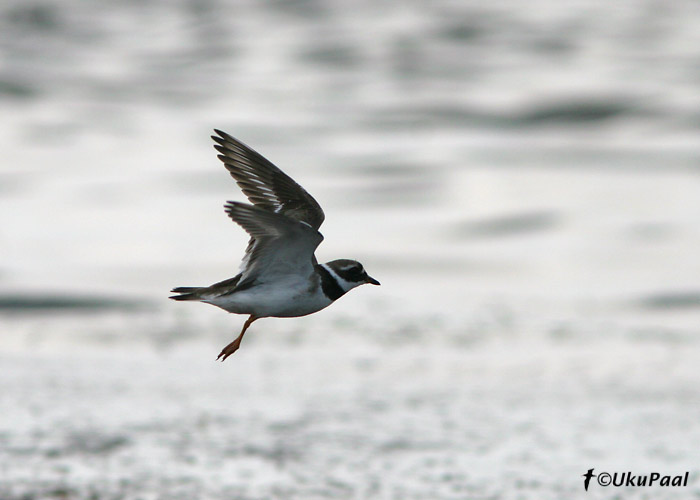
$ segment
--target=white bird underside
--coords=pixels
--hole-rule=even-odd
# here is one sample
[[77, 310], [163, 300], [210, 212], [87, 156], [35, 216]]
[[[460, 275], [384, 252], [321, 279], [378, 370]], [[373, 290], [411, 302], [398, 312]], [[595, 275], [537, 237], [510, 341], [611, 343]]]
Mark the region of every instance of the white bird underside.
[[318, 279], [313, 272], [312, 276], [290, 275], [283, 278], [279, 278], [272, 282], [259, 282], [253, 287], [227, 294], [211, 296], [204, 295], [202, 301], [219, 307], [229, 312], [241, 314], [249, 314], [259, 317], [293, 317], [304, 316], [318, 311], [333, 303], [323, 292]]

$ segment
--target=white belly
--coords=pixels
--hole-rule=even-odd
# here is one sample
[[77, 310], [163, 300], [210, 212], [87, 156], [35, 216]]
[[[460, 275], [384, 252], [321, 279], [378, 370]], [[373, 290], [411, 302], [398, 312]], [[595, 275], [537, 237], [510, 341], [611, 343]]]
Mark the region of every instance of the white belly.
[[316, 284], [310, 287], [309, 280], [294, 280], [279, 281], [272, 284], [257, 284], [247, 289], [228, 295], [208, 298], [203, 301], [217, 306], [229, 312], [241, 314], [250, 314], [260, 317], [293, 317], [307, 315], [319, 311], [333, 302], [323, 294], [321, 287]]

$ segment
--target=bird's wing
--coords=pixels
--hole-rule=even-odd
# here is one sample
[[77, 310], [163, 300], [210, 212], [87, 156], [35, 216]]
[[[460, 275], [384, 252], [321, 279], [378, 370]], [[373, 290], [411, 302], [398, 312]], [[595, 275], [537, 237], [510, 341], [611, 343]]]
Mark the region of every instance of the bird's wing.
[[299, 221], [282, 214], [271, 212], [262, 208], [244, 203], [230, 201], [225, 204], [226, 213], [247, 232], [251, 238], [241, 266], [242, 277], [235, 288], [239, 289], [255, 281], [278, 280], [281, 276], [312, 273], [316, 262], [314, 252], [323, 239], [321, 234], [305, 222]]
[[277, 213], [307, 224], [317, 231], [326, 217], [317, 201], [297, 183], [269, 161], [251, 148], [226, 133], [215, 129], [216, 136], [211, 137], [217, 143], [213, 146], [221, 154], [217, 155], [252, 204], [260, 208]]

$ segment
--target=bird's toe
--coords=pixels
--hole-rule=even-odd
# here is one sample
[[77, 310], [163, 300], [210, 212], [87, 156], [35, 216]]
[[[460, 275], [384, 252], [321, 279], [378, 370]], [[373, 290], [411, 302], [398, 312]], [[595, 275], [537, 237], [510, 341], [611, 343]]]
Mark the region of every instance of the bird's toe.
[[219, 360], [224, 361], [238, 349], [240, 345], [240, 342], [234, 341], [224, 347], [217, 357], [217, 361]]

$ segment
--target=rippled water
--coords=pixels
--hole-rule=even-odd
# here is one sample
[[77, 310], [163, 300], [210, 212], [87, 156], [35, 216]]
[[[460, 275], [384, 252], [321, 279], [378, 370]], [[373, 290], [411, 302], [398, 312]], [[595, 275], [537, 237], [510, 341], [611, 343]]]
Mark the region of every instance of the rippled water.
[[[700, 282], [700, 99], [700, 9], [696, 2], [428, 2], [98, 2], [6, 1], [0, 8], [0, 379], [0, 498], [204, 498], [558, 498], [582, 494], [581, 474], [590, 468], [691, 473], [691, 487], [681, 490], [624, 490], [625, 497], [684, 498], [698, 491]], [[252, 145], [305, 186], [327, 211], [318, 259], [358, 258], [383, 286], [357, 289], [321, 314], [293, 320], [268, 319], [254, 324], [242, 350], [221, 366], [212, 360], [243, 321], [206, 305], [168, 303], [167, 291], [175, 285], [205, 285], [235, 274], [247, 238], [222, 212], [223, 201], [243, 197], [215, 157], [209, 135], [216, 126]], [[595, 494], [612, 498], [622, 491], [600, 489]]]

